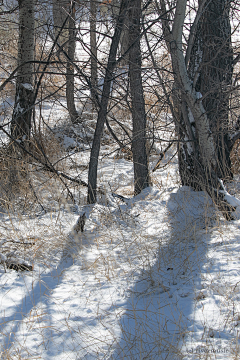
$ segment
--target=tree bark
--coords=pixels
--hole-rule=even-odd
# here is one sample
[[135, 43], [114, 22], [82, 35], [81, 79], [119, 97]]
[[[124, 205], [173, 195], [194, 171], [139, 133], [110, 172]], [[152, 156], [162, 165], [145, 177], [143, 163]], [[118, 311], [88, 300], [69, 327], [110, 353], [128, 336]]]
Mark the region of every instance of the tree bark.
[[130, 85], [132, 101], [132, 111], [133, 131], [132, 148], [134, 168], [134, 194], [137, 195], [145, 188], [149, 186], [149, 180], [148, 165], [146, 147], [146, 119], [144, 99], [141, 72], [141, 60], [140, 37], [139, 39], [140, 30], [141, 0], [132, 0], [130, 9], [129, 10], [129, 44], [130, 48], [129, 55], [129, 65]]
[[107, 114], [107, 110], [113, 73], [116, 63], [116, 56], [121, 34], [123, 26], [124, 20], [128, 6], [129, 0], [122, 0], [120, 8], [120, 12], [116, 24], [115, 31], [113, 36], [109, 54], [105, 77], [104, 80], [103, 88], [99, 112], [92, 146], [90, 158], [88, 177], [88, 196], [87, 200], [89, 204], [96, 203], [97, 178], [97, 174], [98, 160], [100, 148], [100, 143], [103, 130], [106, 119]]
[[[74, 98], [74, 68], [71, 62], [69, 61], [67, 62], [66, 77], [66, 90], [67, 106], [70, 117], [72, 123], [76, 123], [78, 120], [78, 113], [76, 109]], [[69, 8], [69, 13], [70, 13], [68, 25], [68, 55], [71, 60], [74, 61], [76, 43], [75, 28], [75, 6], [74, 1], [71, 6]]]
[[[53, 12], [54, 26], [55, 38], [59, 33], [61, 31], [58, 41], [59, 45], [63, 46], [64, 49], [68, 55], [68, 57], [74, 62], [75, 50], [76, 46], [75, 25], [75, 2], [66, 0], [53, 0]], [[78, 119], [78, 113], [76, 109], [74, 97], [74, 68], [71, 62], [67, 60], [66, 77], [66, 94], [67, 106], [71, 122], [76, 123]], [[66, 27], [62, 28], [63, 24], [68, 16], [68, 20], [66, 24]]]
[[218, 177], [224, 180], [228, 180], [232, 178], [230, 154], [231, 148], [231, 142], [229, 136], [229, 88], [232, 82], [233, 64], [233, 53], [231, 43], [231, 27], [229, 19], [229, 4], [222, 0], [212, 0], [202, 7], [202, 3], [198, 6], [202, 8], [201, 13], [194, 33], [192, 34], [191, 39], [194, 39], [189, 49], [186, 61], [188, 65], [188, 73], [199, 96], [203, 97], [202, 102], [210, 123], [210, 128], [213, 138], [216, 151], [216, 172]]
[[97, 88], [98, 83], [97, 62], [97, 51], [96, 30], [96, 19], [97, 11], [96, 0], [90, 0], [90, 41], [91, 61], [91, 95], [93, 103], [94, 104], [95, 104]]
[[231, 43], [231, 27], [229, 17], [229, 3], [223, 0], [211, 0], [203, 14], [202, 18], [200, 22], [201, 30], [197, 33], [202, 35], [202, 67], [197, 85], [201, 94], [204, 96], [203, 104], [210, 122], [210, 128], [212, 132], [217, 153], [217, 167], [216, 171], [219, 178], [228, 180], [233, 177], [231, 169], [230, 150], [229, 125], [229, 88], [232, 84], [233, 64], [233, 53]]
[[33, 0], [19, 0], [19, 29], [18, 52], [18, 66], [20, 66], [17, 73], [15, 101], [11, 124], [11, 135], [16, 139], [26, 144], [30, 138], [32, 110], [33, 102], [33, 73], [34, 69], [32, 61], [34, 61], [34, 9], [35, 5]]
[[213, 135], [211, 131], [210, 120], [206, 112], [202, 99], [194, 85], [194, 80], [191, 79], [187, 70], [182, 48], [183, 27], [187, 0], [177, 0], [172, 32], [170, 31], [169, 26], [164, 24], [164, 34], [171, 56], [175, 82], [173, 96], [175, 107], [175, 114], [178, 114], [178, 121], [176, 125], [176, 129], [179, 135], [179, 169], [183, 185], [193, 185], [196, 190], [200, 189], [206, 191], [228, 220], [232, 219], [231, 211], [235, 210], [233, 209], [224, 198], [224, 189], [221, 182], [218, 177], [217, 170], [218, 159]]
[[58, 34], [60, 30], [62, 32], [61, 33], [58, 40], [59, 44], [62, 45], [68, 41], [68, 33], [67, 26], [63, 29], [62, 30], [62, 26], [68, 14], [66, 10], [68, 9], [69, 0], [52, 0], [53, 17], [54, 27], [54, 32], [55, 38]]

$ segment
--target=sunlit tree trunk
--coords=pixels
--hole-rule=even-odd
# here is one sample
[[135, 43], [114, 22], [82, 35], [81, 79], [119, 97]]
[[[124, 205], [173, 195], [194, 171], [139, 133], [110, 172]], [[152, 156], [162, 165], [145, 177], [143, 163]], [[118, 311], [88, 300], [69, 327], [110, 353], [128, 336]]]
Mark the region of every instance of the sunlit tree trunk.
[[11, 134], [14, 138], [23, 143], [27, 144], [27, 141], [30, 139], [31, 123], [33, 100], [33, 73], [34, 69], [33, 65], [34, 57], [34, 0], [19, 0], [19, 29], [18, 52], [18, 64], [19, 68], [17, 74], [16, 89], [15, 102], [11, 125]]
[[141, 60], [140, 37], [139, 39], [140, 29], [141, 0], [132, 0], [129, 11], [129, 44], [130, 48], [129, 55], [129, 66], [130, 84], [132, 103], [132, 117], [133, 121], [132, 148], [134, 168], [134, 191], [135, 195], [139, 194], [143, 189], [149, 186], [149, 180], [148, 165], [146, 149], [146, 119], [144, 98], [143, 91], [141, 71]]

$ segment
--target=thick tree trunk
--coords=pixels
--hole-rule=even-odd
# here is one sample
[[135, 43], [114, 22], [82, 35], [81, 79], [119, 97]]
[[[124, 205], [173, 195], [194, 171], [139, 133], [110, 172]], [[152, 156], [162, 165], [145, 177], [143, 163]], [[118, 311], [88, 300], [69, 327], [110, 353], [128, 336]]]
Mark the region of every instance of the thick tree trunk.
[[203, 14], [201, 25], [203, 55], [202, 59], [203, 63], [203, 67], [200, 73], [199, 82], [199, 90], [203, 96], [206, 94], [203, 103], [205, 109], [210, 120], [210, 128], [212, 132], [217, 152], [217, 174], [219, 178], [226, 179], [232, 178], [230, 154], [229, 123], [229, 87], [232, 83], [233, 63], [233, 55], [231, 43], [231, 27], [229, 17], [229, 4], [224, 0], [211, 0]]
[[149, 180], [148, 165], [146, 147], [146, 119], [144, 99], [141, 72], [141, 54], [139, 34], [140, 32], [141, 0], [132, 0], [130, 9], [129, 10], [129, 46], [131, 46], [129, 53], [129, 65], [130, 85], [132, 101], [133, 136], [132, 142], [132, 146], [134, 169], [134, 191], [135, 195], [139, 194], [143, 189], [149, 186]]
[[[78, 113], [75, 106], [74, 95], [74, 68], [70, 61], [67, 62], [66, 79], [66, 90], [67, 106], [70, 117], [72, 123], [76, 123], [78, 120]], [[69, 9], [70, 17], [69, 15], [68, 32], [68, 55], [71, 60], [74, 61], [76, 43], [75, 32], [75, 5], [73, 2], [72, 7], [71, 5]]]
[[91, 151], [89, 167], [88, 180], [88, 203], [91, 204], [96, 202], [97, 178], [98, 156], [99, 158], [100, 144], [101, 138], [104, 126], [106, 120], [108, 103], [110, 92], [111, 84], [113, 76], [113, 71], [115, 67], [116, 60], [116, 56], [121, 34], [123, 26], [124, 20], [128, 6], [129, 0], [122, 0], [120, 8], [120, 13], [117, 19], [115, 31], [113, 36], [109, 54], [108, 62], [105, 75], [102, 94], [101, 100], [100, 109], [98, 113], [98, 117]]
[[27, 144], [27, 142], [30, 138], [32, 110], [33, 102], [33, 75], [34, 67], [33, 69], [34, 53], [34, 0], [23, 0], [19, 2], [19, 29], [18, 52], [18, 66], [20, 66], [17, 75], [16, 89], [15, 102], [11, 124], [11, 135], [16, 139]]
[[[226, 180], [232, 178], [230, 154], [231, 145], [228, 133], [229, 129], [228, 112], [229, 114], [229, 94], [228, 90], [232, 80], [232, 68], [233, 58], [231, 44], [231, 28], [229, 20], [229, 10], [226, 4], [223, 0], [211, 0], [207, 5], [200, 18], [195, 33], [195, 40], [191, 50], [190, 61], [188, 67], [188, 74], [199, 98], [203, 97], [202, 103], [207, 115], [216, 153], [216, 158], [215, 171], [218, 177]], [[198, 187], [194, 170], [192, 158], [186, 148], [186, 144], [182, 143], [179, 147], [179, 163], [180, 173], [183, 185], [190, 185], [196, 188]], [[188, 108], [181, 115], [181, 123], [186, 115], [192, 119], [192, 115]], [[193, 132], [197, 129], [193, 120], [192, 127]], [[184, 134], [181, 134], [179, 138], [184, 139]]]
[[224, 198], [224, 190], [221, 182], [218, 177], [217, 170], [218, 159], [213, 135], [211, 131], [210, 120], [207, 115], [200, 95], [196, 90], [194, 83], [191, 79], [187, 70], [182, 48], [183, 27], [187, 0], [177, 0], [176, 8], [172, 32], [170, 31], [168, 25], [164, 26], [164, 34], [171, 56], [176, 88], [178, 92], [175, 91], [173, 95], [175, 106], [175, 114], [178, 114], [178, 122], [176, 128], [179, 134], [180, 145], [179, 146], [179, 169], [183, 185], [189, 185], [193, 184], [196, 189], [205, 190], [209, 195], [228, 220], [232, 219], [231, 211], [234, 210]]

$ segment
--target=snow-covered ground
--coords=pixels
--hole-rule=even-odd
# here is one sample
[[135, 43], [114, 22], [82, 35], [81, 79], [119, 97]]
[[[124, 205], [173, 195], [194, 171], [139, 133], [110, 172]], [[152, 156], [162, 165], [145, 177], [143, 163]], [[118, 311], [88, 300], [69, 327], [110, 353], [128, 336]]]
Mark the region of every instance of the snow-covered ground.
[[[0, 267], [0, 320], [1, 359], [39, 359], [50, 360], [81, 359], [171, 359], [239, 359], [240, 294], [240, 271], [239, 260], [240, 238], [240, 219], [226, 223], [205, 194], [179, 185], [176, 159], [152, 174], [153, 186], [144, 190], [140, 195], [132, 199], [133, 171], [132, 162], [112, 155], [102, 156], [99, 164], [99, 184], [106, 192], [92, 208], [83, 233], [74, 233], [73, 229], [83, 205], [85, 189], [79, 197], [79, 206], [74, 206], [60, 201], [62, 195], [58, 185], [51, 183], [53, 195], [47, 197], [43, 205], [45, 212], [40, 212], [36, 218], [30, 213], [1, 213], [1, 235], [2, 263]], [[4, 261], [16, 258], [34, 266], [33, 271], [17, 272], [4, 267]], [[82, 165], [81, 178], [86, 181], [89, 150], [72, 154], [72, 162]], [[102, 155], [110, 154], [111, 144], [102, 148]], [[125, 200], [112, 196], [112, 192], [124, 195]], [[154, 167], [158, 156], [152, 157], [150, 167]], [[63, 141], [71, 145], [70, 137], [63, 136]], [[168, 161], [172, 154], [168, 154], [162, 165]], [[71, 170], [73, 175], [78, 173], [79, 168]]]

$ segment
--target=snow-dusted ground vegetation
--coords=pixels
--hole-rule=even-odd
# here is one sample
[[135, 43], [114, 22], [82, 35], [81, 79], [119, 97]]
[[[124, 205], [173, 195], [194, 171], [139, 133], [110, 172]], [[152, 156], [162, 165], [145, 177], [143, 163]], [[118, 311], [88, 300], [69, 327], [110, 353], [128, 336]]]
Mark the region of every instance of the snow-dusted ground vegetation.
[[[85, 203], [86, 193], [85, 187], [69, 182], [68, 186], [76, 201], [75, 206], [67, 195], [66, 186], [57, 178], [32, 166], [32, 180], [37, 191], [37, 199], [32, 194], [25, 198], [17, 199], [15, 207], [1, 209], [1, 229], [0, 304], [1, 318], [0, 331], [2, 359], [115, 359], [238, 359], [240, 314], [239, 299], [240, 274], [239, 259], [240, 237], [238, 208], [235, 213], [236, 220], [226, 223], [207, 195], [179, 185], [176, 157], [170, 160], [175, 151], [174, 146], [163, 160], [159, 169], [152, 173], [152, 186], [133, 198], [133, 164], [115, 151], [116, 147], [105, 132], [103, 139], [98, 178], [100, 189], [97, 203], [91, 206], [83, 234], [74, 232], [74, 226]], [[87, 167], [89, 159], [89, 141], [93, 133], [91, 120], [84, 129], [80, 126], [65, 127], [62, 120], [54, 130], [55, 142], [59, 141], [60, 155], [64, 158], [58, 168], [73, 177], [87, 182]], [[45, 115], [53, 123], [67, 115], [57, 106], [53, 112], [46, 106]], [[15, 261], [32, 266], [33, 271], [17, 271], [5, 265]], [[228, 190], [234, 195], [238, 195], [237, 179]], [[157, 152], [150, 157], [150, 169], [154, 167], [158, 159]], [[53, 139], [48, 146], [55, 146]], [[122, 199], [113, 195], [122, 195]]]

